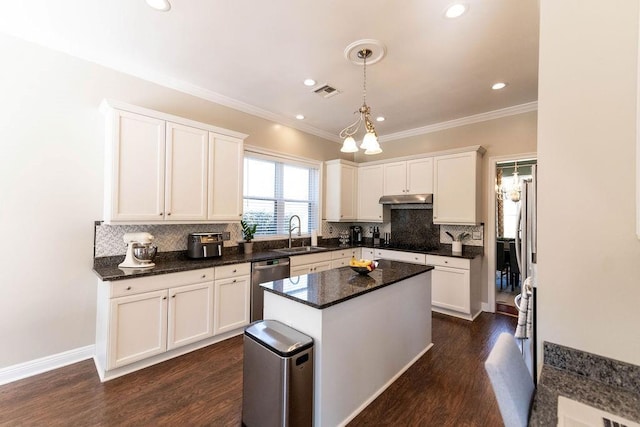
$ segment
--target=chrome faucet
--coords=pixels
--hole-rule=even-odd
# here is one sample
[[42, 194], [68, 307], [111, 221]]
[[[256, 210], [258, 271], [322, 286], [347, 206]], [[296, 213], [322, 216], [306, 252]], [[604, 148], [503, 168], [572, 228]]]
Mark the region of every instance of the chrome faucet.
[[[297, 215], [292, 215], [289, 220], [289, 232], [288, 247], [291, 248], [292, 246], [292, 231], [296, 229], [297, 227], [298, 231], [296, 235], [301, 236], [301, 221], [299, 216]], [[297, 218], [298, 220], [298, 226], [292, 227], [292, 222], [293, 218]]]

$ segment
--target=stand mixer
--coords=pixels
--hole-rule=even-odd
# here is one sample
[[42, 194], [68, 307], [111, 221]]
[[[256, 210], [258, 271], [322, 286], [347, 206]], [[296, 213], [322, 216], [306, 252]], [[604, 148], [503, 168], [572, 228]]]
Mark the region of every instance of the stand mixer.
[[140, 232], [136, 233], [125, 233], [123, 237], [124, 242], [128, 244], [125, 260], [117, 266], [120, 268], [133, 268], [142, 269], [154, 267], [155, 265], [152, 261], [155, 256], [157, 251], [157, 246], [150, 244], [154, 241], [154, 236], [146, 232]]

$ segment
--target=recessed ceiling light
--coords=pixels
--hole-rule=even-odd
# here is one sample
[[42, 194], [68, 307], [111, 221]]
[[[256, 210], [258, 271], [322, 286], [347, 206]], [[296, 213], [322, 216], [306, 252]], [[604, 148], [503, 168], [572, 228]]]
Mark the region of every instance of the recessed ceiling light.
[[459, 3], [450, 6], [446, 9], [445, 16], [448, 18], [455, 18], [459, 17], [464, 14], [467, 10], [468, 8], [465, 4]]
[[382, 116], [378, 116], [376, 119], [377, 122], [381, 122], [385, 121], [385, 117]]
[[507, 83], [503, 82], [497, 82], [492, 85], [492, 89], [495, 90], [499, 90], [505, 88], [507, 85]]
[[147, 4], [147, 5], [156, 10], [165, 12], [170, 10], [171, 9], [171, 5], [168, 0], [145, 0]]
[[300, 120], [304, 120], [305, 118], [305, 116], [301, 114], [297, 114], [296, 117], [296, 119]]
[[305, 79], [303, 83], [304, 83], [305, 86], [309, 86], [310, 87], [315, 85], [316, 83], [316, 81], [310, 78], [306, 78], [308, 79]]

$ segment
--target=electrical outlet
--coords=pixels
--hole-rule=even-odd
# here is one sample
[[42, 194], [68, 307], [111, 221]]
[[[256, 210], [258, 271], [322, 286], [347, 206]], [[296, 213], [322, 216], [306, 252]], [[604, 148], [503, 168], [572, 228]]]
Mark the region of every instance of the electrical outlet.
[[333, 233], [333, 228], [331, 225], [329, 228], [329, 234], [332, 235]]
[[475, 240], [481, 240], [482, 238], [482, 232], [480, 231], [473, 231], [472, 234], [472, 239]]

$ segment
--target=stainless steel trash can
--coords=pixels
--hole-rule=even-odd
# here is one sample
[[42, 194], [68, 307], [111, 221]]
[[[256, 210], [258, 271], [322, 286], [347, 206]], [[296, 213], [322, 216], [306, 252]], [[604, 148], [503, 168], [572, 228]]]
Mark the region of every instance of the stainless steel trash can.
[[273, 320], [262, 320], [249, 325], [244, 331], [243, 392], [242, 423], [248, 427], [312, 426], [313, 417], [313, 339], [306, 335], [280, 322]]

